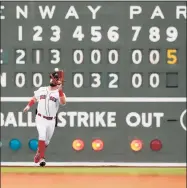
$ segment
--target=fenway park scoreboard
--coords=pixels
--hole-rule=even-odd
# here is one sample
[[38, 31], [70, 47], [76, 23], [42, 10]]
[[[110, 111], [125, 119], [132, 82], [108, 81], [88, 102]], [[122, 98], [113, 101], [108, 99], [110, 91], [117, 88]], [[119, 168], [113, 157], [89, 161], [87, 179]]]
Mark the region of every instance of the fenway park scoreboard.
[[[141, 138], [148, 145], [152, 139], [159, 138], [166, 145], [165, 156], [169, 162], [185, 162], [186, 117], [186, 32], [186, 2], [128, 2], [124, 1], [118, 2], [93, 1], [81, 2], [62, 1], [48, 2], [31, 1], [27, 2], [8, 2], [2, 1], [0, 8], [1, 33], [1, 128], [4, 134], [2, 138], [6, 145], [11, 137], [19, 137], [24, 143], [27, 138], [31, 138], [30, 131], [34, 131], [34, 110], [23, 116], [22, 111], [29, 98], [33, 95], [33, 91], [40, 87], [49, 83], [49, 73], [56, 68], [64, 69], [66, 82], [64, 89], [68, 102], [66, 107], [60, 109], [58, 120], [58, 130], [53, 142], [57, 143], [59, 139], [63, 140], [63, 135], [69, 134], [69, 142], [79, 137], [88, 142], [93, 138], [98, 137], [104, 141], [107, 147], [102, 151], [111, 154], [102, 159], [91, 153], [90, 160], [97, 161], [101, 159], [108, 161], [149, 161], [152, 154], [148, 149], [140, 157], [127, 154], [123, 155], [129, 148], [129, 142], [134, 138]], [[61, 151], [65, 161], [76, 160], [76, 156], [68, 157], [72, 151], [67, 149], [66, 155]], [[162, 158], [158, 157], [152, 161], [163, 162]], [[4, 151], [8, 156], [10, 151], [5, 147]], [[83, 152], [83, 161], [88, 160]], [[19, 154], [16, 154], [15, 159], [19, 161]], [[51, 160], [61, 161], [58, 157]], [[29, 127], [27, 131], [21, 127]], [[175, 151], [171, 148], [175, 145]], [[9, 160], [7, 155], [4, 159]], [[113, 142], [116, 138], [118, 142]], [[117, 157], [116, 153], [121, 153]], [[175, 141], [170, 138], [174, 137]]]

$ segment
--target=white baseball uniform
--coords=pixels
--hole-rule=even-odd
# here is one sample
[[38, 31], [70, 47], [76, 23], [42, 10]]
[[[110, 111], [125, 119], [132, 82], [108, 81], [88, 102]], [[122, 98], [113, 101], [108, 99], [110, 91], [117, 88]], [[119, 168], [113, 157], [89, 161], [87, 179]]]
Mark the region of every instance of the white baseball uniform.
[[45, 141], [45, 144], [48, 145], [51, 139], [54, 132], [55, 127], [56, 115], [58, 111], [60, 103], [59, 91], [58, 90], [49, 90], [49, 87], [40, 87], [39, 89], [34, 92], [34, 97], [37, 99], [38, 103], [36, 119], [36, 125], [38, 132], [39, 138], [37, 139]]

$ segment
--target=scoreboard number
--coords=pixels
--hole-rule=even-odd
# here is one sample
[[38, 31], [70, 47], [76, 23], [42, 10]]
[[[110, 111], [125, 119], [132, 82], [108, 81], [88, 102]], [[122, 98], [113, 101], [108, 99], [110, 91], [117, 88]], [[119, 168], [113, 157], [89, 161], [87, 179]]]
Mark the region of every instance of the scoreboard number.
[[167, 36], [166, 40], [169, 42], [173, 42], [177, 39], [178, 35], [178, 32], [176, 28], [174, 27], [171, 27], [167, 28], [166, 32]]
[[154, 65], [159, 63], [160, 61], [160, 51], [158, 50], [150, 50], [149, 55], [149, 61], [151, 64], [155, 64]]
[[107, 33], [108, 39], [112, 42], [117, 42], [119, 39], [119, 33], [117, 32], [119, 29], [119, 27], [115, 26], [111, 26], [113, 27], [110, 27]]
[[132, 53], [132, 62], [135, 64], [140, 64], [142, 61], [143, 56], [142, 51], [143, 50], [133, 50]]
[[[59, 26], [53, 25], [55, 26], [51, 26], [51, 31], [52, 33], [50, 39], [51, 42], [58, 42], [61, 38], [61, 28]], [[42, 27], [38, 25], [39, 26], [34, 26], [33, 29], [34, 32], [33, 37], [33, 41], [38, 41], [36, 42], [43, 41], [43, 35], [42, 37], [43, 29]], [[18, 41], [23, 41], [23, 26], [18, 26]]]
[[[96, 65], [101, 63], [102, 59], [102, 50], [100, 49], [91, 49], [90, 54], [90, 59], [91, 63]], [[119, 50], [115, 49], [108, 49], [107, 52], [108, 62], [109, 64], [113, 64], [113, 65], [118, 63], [119, 61]], [[78, 65], [83, 63], [84, 61], [84, 50], [80, 49], [77, 49], [73, 50], [73, 62]]]
[[16, 56], [17, 56], [16, 60], [16, 64], [25, 64], [25, 59], [24, 59], [26, 56], [26, 50], [24, 49], [20, 49], [16, 50]]
[[94, 42], [99, 42], [102, 38], [101, 30], [101, 26], [92, 26], [91, 29], [91, 36], [92, 34], [91, 41]]
[[44, 38], [40, 35], [43, 33], [43, 28], [40, 26], [35, 26], [33, 29], [33, 30], [35, 33], [33, 36], [33, 41], [42, 41], [43, 39]]
[[151, 73], [153, 74], [150, 74], [149, 79], [150, 86], [153, 88], [157, 88], [158, 87], [160, 83], [160, 79], [159, 74], [155, 73]]
[[117, 64], [119, 60], [119, 51], [114, 49], [112, 49], [108, 51], [108, 62], [111, 64]]
[[52, 42], [56, 42], [59, 41], [61, 37], [60, 38], [61, 30], [59, 26], [52, 26], [51, 29], [53, 32], [53, 34], [50, 39]]
[[[61, 34], [61, 30], [60, 27], [56, 26], [52, 26], [51, 28], [52, 34], [51, 38], [50, 36], [50, 41], [55, 42], [59, 41], [61, 37], [60, 34]], [[35, 26], [33, 29], [34, 33], [35, 32], [33, 36], [33, 41], [42, 41], [43, 39], [43, 37], [41, 36], [43, 32], [43, 28], [40, 26]]]
[[17, 73], [15, 77], [15, 83], [17, 87], [22, 88], [25, 84], [26, 83], [25, 74], [23, 73]]
[[33, 76], [33, 86], [37, 87], [38, 88], [42, 86], [43, 82], [43, 78], [41, 73], [34, 73]]
[[75, 64], [82, 64], [84, 59], [84, 57], [83, 50], [74, 50], [73, 53], [73, 60]]
[[[143, 74], [141, 73], [136, 73], [132, 74], [132, 80], [131, 78], [132, 82], [132, 86], [135, 88], [138, 88], [142, 87], [143, 83]], [[159, 74], [155, 73], [151, 73], [149, 76], [149, 83], [150, 87], [155, 88], [157, 88], [158, 87], [160, 83], [160, 79]]]
[[138, 73], [136, 73], [132, 75], [132, 86], [135, 88], [139, 88], [142, 84], [143, 80], [142, 82], [142, 74]]
[[153, 42], [158, 42], [160, 39], [160, 29], [157, 27], [151, 27], [149, 31], [149, 40]]
[[73, 34], [73, 38], [77, 39], [75, 38], [77, 38], [78, 41], [82, 41], [85, 35], [83, 34], [82, 30], [82, 26], [78, 25], [80, 26], [77, 26]]
[[[155, 26], [154, 26], [149, 29], [149, 40], [152, 42], [156, 42], [160, 41], [161, 38], [160, 33], [160, 28]], [[166, 29], [166, 33], [167, 37], [166, 40], [169, 42], [173, 42], [177, 40], [178, 36], [178, 30], [174, 27], [169, 27]], [[132, 30], [134, 33], [132, 39], [133, 42], [137, 41], [141, 31], [142, 27], [140, 26], [132, 26]]]
[[79, 88], [81, 88], [83, 86], [84, 82], [83, 73], [75, 73], [73, 76], [73, 83], [74, 87]]
[[92, 89], [93, 88], [97, 88], [101, 86], [101, 74], [99, 73], [91, 73], [91, 78], [92, 76], [93, 80], [91, 84]]
[[[101, 84], [102, 77], [102, 73], [98, 73], [94, 72], [95, 73], [90, 73], [90, 84], [91, 88], [96, 88], [100, 87], [102, 83]], [[119, 74], [117, 73], [109, 73], [107, 74], [108, 82], [108, 86], [106, 87], [111, 88], [118, 88], [119, 86]], [[76, 88], [82, 88], [84, 85], [84, 74], [82, 73], [74, 73], [73, 76], [73, 86]]]
[[[97, 43], [95, 42], [100, 42], [102, 38], [102, 27], [100, 26], [91, 26], [90, 35], [91, 33], [91, 41]], [[108, 30], [107, 32], [107, 36], [110, 42], [117, 42], [119, 39], [119, 32], [118, 34], [119, 27], [115, 26], [111, 26]], [[78, 40], [79, 41], [83, 41], [83, 40], [85, 36], [85, 34], [83, 32], [83, 27], [79, 25], [75, 28], [75, 29], [72, 36], [73, 38]]]
[[[149, 58], [149, 62], [154, 65], [159, 63], [160, 59], [160, 50], [150, 49], [148, 53], [150, 54], [148, 54]], [[137, 65], [141, 63], [142, 63], [143, 59], [143, 50], [137, 49], [133, 50], [132, 51], [132, 62]]]
[[109, 78], [109, 81], [108, 88], [118, 88], [119, 87], [119, 83], [117, 82], [119, 82], [119, 78], [118, 74], [114, 73], [110, 73], [108, 74]]
[[50, 61], [51, 64], [58, 64], [60, 62], [61, 58], [60, 59], [61, 53], [60, 49], [51, 49], [50, 52], [52, 56], [52, 59]]
[[99, 64], [101, 61], [101, 50], [95, 49], [91, 51], [91, 62], [94, 64]]
[[167, 64], [168, 64], [172, 65], [177, 63], [178, 58], [177, 57], [177, 50], [175, 49], [167, 49], [167, 59], [168, 57]]

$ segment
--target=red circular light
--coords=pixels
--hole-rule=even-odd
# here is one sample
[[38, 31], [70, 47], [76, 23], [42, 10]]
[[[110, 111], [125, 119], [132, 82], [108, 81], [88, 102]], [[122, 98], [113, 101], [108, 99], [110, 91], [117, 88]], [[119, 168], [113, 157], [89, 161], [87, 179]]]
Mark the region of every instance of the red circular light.
[[150, 144], [150, 148], [154, 151], [158, 151], [162, 149], [162, 143], [159, 139], [155, 139], [153, 140], [152, 140]]
[[72, 146], [74, 150], [79, 151], [83, 150], [84, 148], [84, 142], [82, 140], [78, 139], [77, 139], [73, 141]]
[[103, 141], [99, 139], [96, 139], [92, 141], [92, 149], [95, 151], [101, 151], [103, 149], [104, 145]]

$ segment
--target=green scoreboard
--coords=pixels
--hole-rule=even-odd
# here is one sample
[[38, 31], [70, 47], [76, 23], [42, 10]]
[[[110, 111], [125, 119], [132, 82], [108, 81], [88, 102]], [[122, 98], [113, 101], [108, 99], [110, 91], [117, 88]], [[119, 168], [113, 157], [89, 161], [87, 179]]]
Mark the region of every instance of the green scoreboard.
[[[20, 155], [27, 149], [26, 144], [24, 148], [14, 155], [14, 159], [9, 158], [10, 152], [8, 146], [9, 140], [14, 137], [19, 138], [24, 144], [31, 137], [37, 137], [36, 129], [34, 123], [34, 110], [25, 115], [22, 114], [22, 109], [33, 94], [34, 90], [49, 83], [49, 73], [56, 68], [64, 69], [66, 82], [64, 89], [67, 96], [67, 105], [60, 109], [58, 117], [58, 127], [50, 151], [51, 161], [86, 161], [90, 161], [137, 162], [185, 162], [186, 147], [184, 141], [186, 137], [186, 35], [186, 1], [159, 2], [153, 1], [146, 2], [136, 1], [26, 1], [1, 1], [0, 11], [1, 29], [1, 124], [2, 137], [3, 161], [11, 161], [15, 162], [20, 160]], [[138, 155], [132, 156], [129, 144], [135, 137], [144, 141], [145, 151]], [[80, 137], [87, 145], [88, 149], [77, 155], [72, 153], [71, 142]], [[105, 144], [103, 151], [99, 155], [91, 151], [89, 144], [95, 138], [101, 139]], [[162, 148], [163, 153], [153, 153], [149, 148], [149, 142], [154, 139], [160, 139], [166, 147]], [[54, 149], [62, 139], [62, 150]], [[29, 150], [26, 162], [31, 160]], [[176, 146], [174, 150], [172, 145]]]

